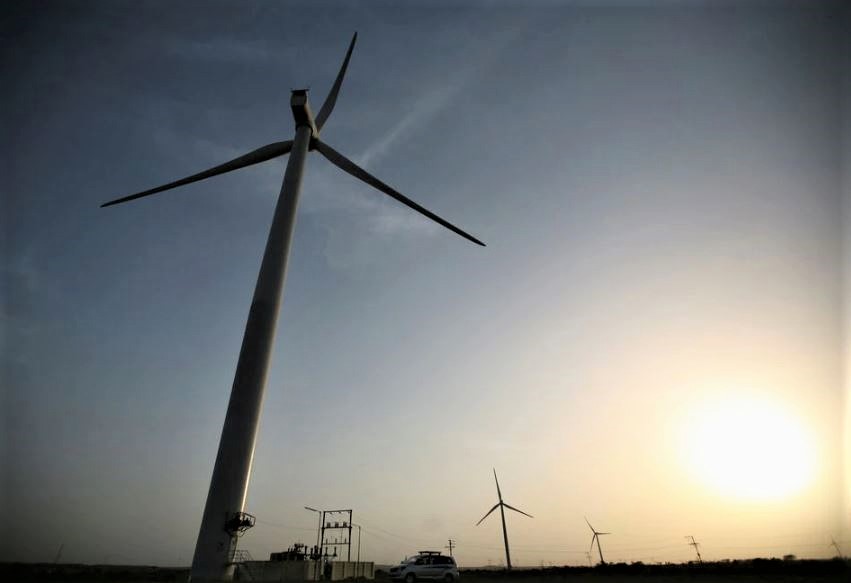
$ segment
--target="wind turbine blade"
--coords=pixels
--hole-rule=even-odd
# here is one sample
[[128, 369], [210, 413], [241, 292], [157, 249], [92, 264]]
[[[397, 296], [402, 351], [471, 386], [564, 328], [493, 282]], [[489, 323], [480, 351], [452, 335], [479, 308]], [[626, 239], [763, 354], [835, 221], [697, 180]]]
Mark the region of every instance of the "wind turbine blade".
[[476, 523], [476, 527], [477, 526], [495, 510], [501, 505], [497, 502], [482, 518], [481, 520]]
[[176, 181], [151, 189], [107, 202], [101, 205], [101, 208], [119, 204], [205, 179], [266, 161], [285, 154], [291, 150], [292, 141], [286, 141], [269, 144], [239, 157], [204, 171]]
[[481, 246], [485, 246], [484, 243], [411, 200], [367, 172], [325, 143], [315, 139], [315, 148], [331, 162], [346, 172], [379, 190], [461, 236]]
[[589, 554], [593, 549], [594, 543], [597, 537], [596, 532], [593, 536], [592, 534], [591, 544], [589, 548]]
[[355, 32], [351, 41], [347, 52], [340, 70], [333, 85], [320, 110], [315, 119], [315, 126], [320, 130], [331, 113], [334, 107], [344, 77], [357, 39], [357, 32]]
[[518, 509], [513, 507], [506, 503], [502, 503], [506, 508], [510, 509], [527, 516], [531, 518], [535, 518], [533, 516]]
[[587, 519], [587, 517], [584, 517], [585, 520], [589, 527], [595, 534], [596, 536], [596, 532], [593, 527]]
[[497, 477], [497, 475], [494, 467], [493, 471], [496, 485], [498, 493], [498, 497], [500, 501], [501, 503], [502, 501], [501, 493]]
[[599, 535], [597, 536], [604, 535], [609, 535], [612, 533], [608, 532], [599, 532], [595, 534]]

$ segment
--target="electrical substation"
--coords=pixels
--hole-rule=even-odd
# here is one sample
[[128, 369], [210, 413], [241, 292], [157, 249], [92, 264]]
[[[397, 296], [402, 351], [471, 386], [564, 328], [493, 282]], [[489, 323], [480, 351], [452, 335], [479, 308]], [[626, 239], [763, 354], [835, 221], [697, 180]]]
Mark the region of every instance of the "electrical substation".
[[320, 514], [321, 520], [317, 528], [317, 544], [310, 546], [300, 542], [296, 542], [284, 551], [270, 553], [269, 561], [256, 560], [245, 550], [236, 550], [232, 558], [235, 579], [247, 581], [338, 581], [348, 579], [374, 579], [375, 569], [374, 562], [361, 562], [360, 557], [360, 533], [358, 537], [355, 560], [352, 562], [352, 528], [359, 526], [352, 523], [352, 509], [339, 509], [337, 510], [313, 510]]

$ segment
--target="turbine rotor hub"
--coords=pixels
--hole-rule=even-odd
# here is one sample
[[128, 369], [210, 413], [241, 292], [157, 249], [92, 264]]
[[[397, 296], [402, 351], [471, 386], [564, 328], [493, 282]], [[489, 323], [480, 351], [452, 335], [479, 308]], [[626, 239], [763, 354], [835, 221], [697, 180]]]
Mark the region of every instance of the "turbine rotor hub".
[[320, 134], [316, 124], [309, 103], [307, 89], [292, 90], [291, 99], [291, 107], [296, 127], [305, 126], [310, 128], [312, 136], [316, 137]]

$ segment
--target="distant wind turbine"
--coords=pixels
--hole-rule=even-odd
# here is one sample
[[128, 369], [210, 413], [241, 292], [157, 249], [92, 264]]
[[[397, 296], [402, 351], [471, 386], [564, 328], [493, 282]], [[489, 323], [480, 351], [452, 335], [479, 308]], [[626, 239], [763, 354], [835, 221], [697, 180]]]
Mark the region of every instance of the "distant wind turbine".
[[459, 235], [479, 245], [484, 243], [413, 201], [370, 174], [320, 139], [320, 131], [333, 110], [357, 37], [355, 32], [333, 86], [316, 116], [311, 110], [306, 89], [292, 90], [290, 104], [295, 123], [294, 139], [268, 144], [225, 163], [170, 183], [104, 203], [102, 207], [123, 203], [290, 154], [272, 221], [246, 325], [233, 385], [195, 550], [190, 576], [191, 580], [232, 580], [234, 568], [233, 558], [238, 534], [253, 524], [253, 518], [243, 513], [245, 504], [265, 386], [285, 280], [289, 250], [293, 234], [305, 160], [309, 151], [315, 150], [341, 169]]
[[600, 543], [599, 537], [603, 535], [608, 535], [612, 533], [606, 532], [599, 532], [595, 530], [586, 517], [585, 520], [591, 530], [593, 534], [589, 551], [593, 550], [594, 543], [596, 542], [600, 558], [600, 563], [604, 565], [606, 564], [603, 558]]
[[476, 527], [483, 522], [492, 512], [498, 508], [500, 509], [505, 549], [507, 570], [511, 570], [512, 566], [511, 564], [509, 546], [505, 519], [504, 508], [507, 508], [514, 511], [529, 517], [533, 519], [532, 515], [526, 513], [505, 503], [502, 499], [501, 493], [495, 469], [493, 470], [498, 496], [498, 503], [493, 506], [476, 524]]
[[692, 535], [689, 535], [684, 538], [691, 540], [688, 544], [689, 546], [693, 546], [696, 552], [697, 556], [698, 563], [702, 563], [702, 558], [699, 549], [700, 543], [697, 542]]
[[831, 542], [830, 546], [834, 547], [837, 553], [837, 557], [839, 558], [843, 558], [843, 555], [840, 548], [838, 544], [832, 536], [831, 538]]

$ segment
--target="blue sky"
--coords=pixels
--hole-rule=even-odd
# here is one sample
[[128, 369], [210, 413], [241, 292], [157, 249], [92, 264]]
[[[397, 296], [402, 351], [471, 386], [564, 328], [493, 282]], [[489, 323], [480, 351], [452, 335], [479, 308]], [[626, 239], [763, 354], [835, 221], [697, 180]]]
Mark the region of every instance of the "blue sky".
[[[438, 5], [351, 4], [347, 8], [241, 3], [66, 3], [22, 7], [4, 17], [3, 110], [5, 175], [3, 288], [4, 492], [16, 539], [3, 549], [3, 559], [50, 560], [61, 543], [66, 561], [188, 564], [194, 545], [250, 299], [285, 161], [278, 160], [117, 208], [97, 208], [106, 200], [176, 179], [293, 133], [288, 91], [309, 85], [314, 109], [323, 101], [354, 29], [360, 37], [336, 108], [322, 135], [329, 143], [407, 195], [488, 243], [481, 249], [421, 218], [313, 155], [309, 158], [247, 507], [260, 521], [240, 544], [258, 556], [313, 538], [314, 518], [301, 507], [352, 507], [364, 530], [364, 556], [383, 563], [456, 538], [462, 565], [497, 563], [503, 558], [496, 521], [472, 526], [496, 500], [490, 472], [496, 466], [507, 501], [537, 518], [510, 517], [509, 530], [518, 564], [584, 562], [589, 537], [582, 516], [614, 534], [603, 542], [612, 560], [685, 560], [692, 553], [681, 537], [695, 534], [709, 558], [762, 555], [827, 556], [851, 516], [842, 506], [843, 310], [842, 191], [847, 196], [847, 142], [842, 140], [842, 25], [833, 6], [668, 3], [599, 8], [576, 3]], [[778, 498], [743, 500], [691, 472], [690, 431], [721, 403], [743, 411], [742, 401], [779, 414], [782, 436], [800, 435], [809, 465], [806, 483]], [[741, 439], [759, 444], [759, 425]]]

